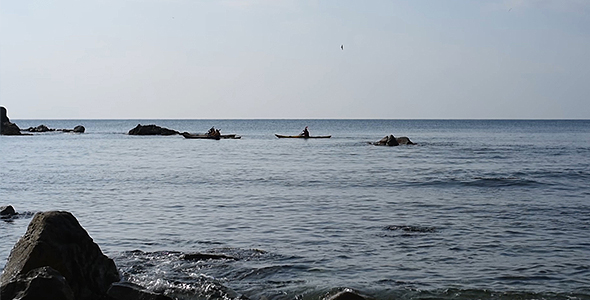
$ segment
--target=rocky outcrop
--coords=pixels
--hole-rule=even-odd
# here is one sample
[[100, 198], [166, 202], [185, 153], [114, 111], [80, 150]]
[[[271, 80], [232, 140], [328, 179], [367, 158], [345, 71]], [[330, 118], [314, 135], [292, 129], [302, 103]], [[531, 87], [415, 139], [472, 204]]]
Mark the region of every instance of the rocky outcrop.
[[[120, 280], [119, 274], [113, 260], [105, 256], [100, 249], [71, 213], [62, 211], [38, 212], [32, 219], [24, 236], [16, 243], [11, 252], [8, 261], [0, 278], [0, 288], [2, 292], [0, 299], [12, 299], [9, 294], [21, 293], [28, 289], [31, 294], [31, 289], [36, 286], [31, 279], [28, 284], [21, 283], [29, 278], [48, 278], [52, 281], [60, 281], [59, 274], [63, 277], [73, 293], [75, 300], [91, 300], [104, 298], [111, 284]], [[56, 271], [56, 273], [47, 269], [37, 274], [44, 274], [40, 277], [33, 271], [43, 267], [48, 267]], [[58, 289], [67, 291], [66, 287]], [[66, 297], [57, 299], [71, 299]]]
[[26, 129], [21, 130], [23, 131], [32, 132], [45, 132], [56, 131], [56, 129], [52, 129], [48, 127], [45, 125], [42, 124], [36, 127], [30, 127]]
[[85, 127], [81, 125], [74, 127], [74, 129], [56, 129], [50, 128], [47, 126], [42, 124], [36, 127], [30, 127], [21, 131], [24, 131], [38, 133], [49, 132], [58, 131], [65, 132], [84, 133], [85, 131]]
[[17, 214], [15, 210], [12, 206], [8, 205], [9, 206], [0, 206], [0, 217], [4, 218], [7, 217], [11, 217]]
[[129, 130], [128, 134], [131, 135], [175, 135], [180, 134], [178, 131], [165, 128], [155, 125], [143, 125], [139, 124], [134, 128], [130, 130]]
[[10, 120], [7, 115], [7, 111], [5, 107], [0, 107], [0, 135], [21, 135], [20, 128], [15, 124], [10, 122]]
[[414, 143], [410, 141], [410, 139], [406, 137], [400, 137], [396, 138], [392, 135], [388, 135], [390, 136], [386, 136], [377, 142], [371, 144], [381, 146], [389, 146], [408, 145], [413, 145]]

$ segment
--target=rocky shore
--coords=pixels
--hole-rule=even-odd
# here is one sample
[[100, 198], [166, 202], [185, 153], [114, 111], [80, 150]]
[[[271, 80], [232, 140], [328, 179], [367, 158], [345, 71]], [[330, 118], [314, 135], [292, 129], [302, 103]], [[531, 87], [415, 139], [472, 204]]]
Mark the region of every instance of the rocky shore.
[[[73, 300], [166, 300], [179, 299], [176, 297], [152, 292], [139, 285], [126, 281], [121, 276], [113, 260], [105, 255], [73, 215], [66, 211], [37, 212], [33, 217], [26, 232], [14, 246], [10, 254], [6, 265], [0, 277], [0, 299], [6, 300], [13, 299], [29, 300], [40, 299]], [[335, 294], [324, 298], [330, 300], [364, 300], [364, 297], [349, 289], [345, 289]], [[229, 256], [196, 253], [183, 255], [183, 259], [193, 260], [210, 259], [235, 259]], [[1, 206], [0, 213], [1, 217], [11, 217], [18, 214], [12, 206]], [[238, 299], [248, 299], [244, 295]]]

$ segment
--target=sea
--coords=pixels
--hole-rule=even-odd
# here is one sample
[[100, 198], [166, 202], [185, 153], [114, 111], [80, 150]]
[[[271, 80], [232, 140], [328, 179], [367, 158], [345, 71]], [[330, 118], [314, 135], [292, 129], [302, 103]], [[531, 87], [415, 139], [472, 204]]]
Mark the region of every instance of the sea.
[[[177, 299], [326, 299], [341, 291], [351, 291], [370, 299], [590, 299], [590, 120], [167, 120], [16, 120], [11, 120], [22, 129], [43, 124], [51, 128], [71, 128], [82, 124], [87, 130], [82, 134], [55, 132], [0, 137], [0, 205], [13, 205], [19, 217], [0, 220], [0, 270], [5, 266], [12, 247], [25, 232], [34, 212], [64, 210], [72, 213], [106, 255], [114, 259], [123, 279]], [[183, 132], [203, 133], [213, 126], [225, 134], [236, 133], [241, 139], [208, 140], [186, 139], [181, 136], [133, 136], [126, 133], [137, 125], [153, 124]], [[390, 135], [408, 137], [416, 145], [378, 146], [370, 144]], [[308, 125], [311, 135], [332, 135], [329, 139], [278, 139], [274, 134], [297, 135]]]

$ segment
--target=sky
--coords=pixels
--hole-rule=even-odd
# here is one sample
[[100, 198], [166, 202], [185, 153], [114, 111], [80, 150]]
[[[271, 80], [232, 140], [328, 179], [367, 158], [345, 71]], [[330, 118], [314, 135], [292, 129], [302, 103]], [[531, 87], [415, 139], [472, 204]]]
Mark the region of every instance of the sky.
[[82, 1], [0, 0], [0, 106], [6, 106], [10, 119], [590, 119], [590, 0], [376, 0], [363, 1], [333, 0], [88, 0]]

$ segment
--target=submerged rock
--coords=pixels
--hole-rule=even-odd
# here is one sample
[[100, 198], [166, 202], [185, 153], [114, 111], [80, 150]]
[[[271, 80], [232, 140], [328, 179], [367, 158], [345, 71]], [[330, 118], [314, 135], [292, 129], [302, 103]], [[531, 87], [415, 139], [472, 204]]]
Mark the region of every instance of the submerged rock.
[[180, 134], [178, 131], [165, 128], [155, 125], [143, 125], [139, 124], [134, 128], [130, 130], [129, 130], [128, 134], [131, 135], [173, 135]]
[[[111, 284], [120, 280], [118, 271], [113, 261], [102, 253], [99, 247], [82, 227], [71, 213], [62, 211], [38, 212], [32, 219], [24, 236], [16, 243], [11, 252], [8, 261], [0, 278], [0, 286], [3, 292], [8, 285], [24, 287], [15, 283], [32, 270], [45, 267], [50, 267], [63, 276], [73, 292], [75, 299], [80, 300], [98, 299], [104, 297]], [[7, 297], [2, 294], [2, 299], [12, 299]], [[28, 285], [28, 290], [35, 286]]]
[[327, 299], [329, 300], [366, 300], [366, 298], [348, 289], [345, 290], [340, 292]]
[[126, 282], [121, 282], [117, 283], [113, 283], [107, 292], [108, 296], [118, 300], [174, 300], [167, 296], [161, 294], [157, 294], [147, 290], [141, 286], [132, 283]]
[[223, 259], [234, 260], [238, 260], [237, 258], [230, 256], [229, 256], [222, 254], [217, 254], [197, 253], [187, 253], [189, 254], [184, 254], [180, 256], [181, 259], [186, 260], [192, 260], [196, 261], [201, 260], [210, 260], [208, 259], [217, 260]]
[[10, 120], [7, 115], [7, 111], [5, 107], [0, 107], [0, 135], [21, 135], [21, 131], [19, 127], [15, 124], [10, 122]]

